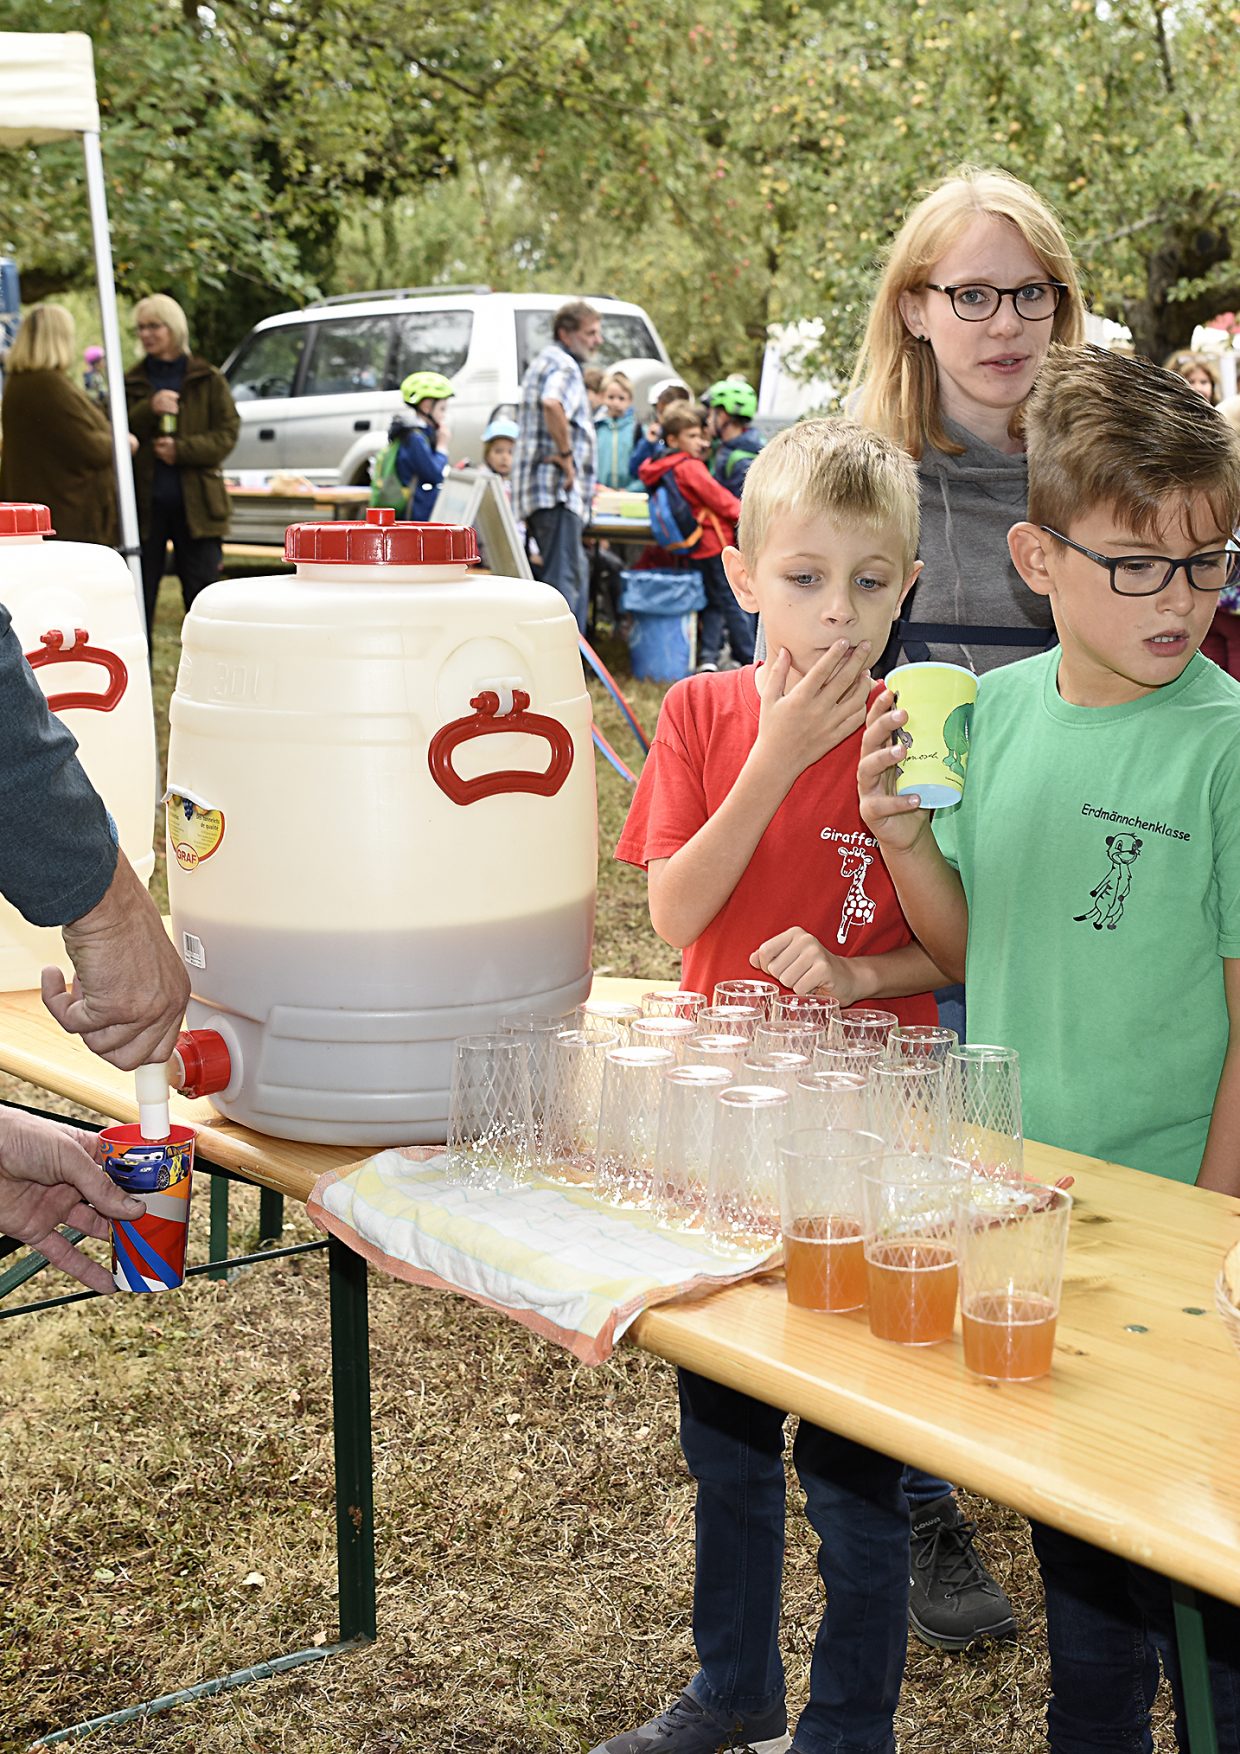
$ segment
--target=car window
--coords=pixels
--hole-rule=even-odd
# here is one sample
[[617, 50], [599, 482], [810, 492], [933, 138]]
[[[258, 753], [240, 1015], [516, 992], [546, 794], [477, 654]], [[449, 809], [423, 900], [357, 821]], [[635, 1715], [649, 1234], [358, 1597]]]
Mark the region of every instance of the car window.
[[473, 313], [468, 310], [417, 310], [399, 317], [391, 383], [386, 387], [397, 388], [406, 376], [413, 371], [432, 371], [451, 377], [461, 370], [467, 358], [473, 325]]
[[307, 325], [293, 324], [254, 333], [244, 342], [226, 373], [235, 402], [291, 396], [298, 368], [307, 337]]
[[388, 359], [392, 336], [393, 319], [389, 316], [359, 316], [347, 318], [343, 317], [316, 323], [314, 342], [301, 395], [348, 394], [394, 386], [388, 384]]
[[[603, 342], [591, 363], [606, 368], [622, 360], [634, 358], [661, 359], [661, 355], [649, 326], [643, 318], [631, 313], [604, 313], [602, 317]], [[531, 362], [551, 342], [554, 311], [520, 310], [516, 314], [519, 375], [523, 378]]]

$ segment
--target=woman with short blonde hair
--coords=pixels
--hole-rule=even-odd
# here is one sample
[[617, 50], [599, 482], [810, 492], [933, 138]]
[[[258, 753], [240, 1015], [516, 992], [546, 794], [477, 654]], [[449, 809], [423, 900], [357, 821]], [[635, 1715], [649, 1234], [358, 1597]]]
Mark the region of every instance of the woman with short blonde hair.
[[0, 409], [0, 500], [42, 503], [49, 507], [55, 534], [62, 540], [115, 545], [119, 537], [111, 428], [105, 413], [68, 374], [76, 361], [75, 325], [71, 313], [61, 305], [41, 304], [26, 312], [5, 361], [5, 386]]
[[141, 535], [141, 564], [149, 635], [170, 544], [186, 611], [200, 591], [220, 576], [223, 540], [229, 521], [229, 502], [220, 467], [236, 443], [240, 422], [227, 383], [216, 368], [190, 352], [188, 322], [180, 304], [164, 293], [140, 298], [133, 313], [141, 352], [124, 379], [131, 431], [136, 447], [134, 466]]

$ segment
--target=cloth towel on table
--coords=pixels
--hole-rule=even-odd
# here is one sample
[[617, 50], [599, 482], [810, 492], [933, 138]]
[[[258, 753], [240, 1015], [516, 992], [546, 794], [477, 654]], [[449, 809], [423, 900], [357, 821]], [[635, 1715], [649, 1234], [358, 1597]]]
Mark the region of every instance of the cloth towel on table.
[[648, 1306], [743, 1279], [773, 1263], [777, 1249], [749, 1254], [719, 1247], [708, 1237], [660, 1227], [652, 1213], [609, 1207], [591, 1191], [537, 1179], [496, 1192], [467, 1189], [448, 1180], [442, 1148], [386, 1149], [343, 1175], [333, 1171], [319, 1178], [307, 1206], [313, 1221], [390, 1274], [416, 1284], [455, 1291], [505, 1313], [589, 1363], [603, 1362], [634, 1319]]

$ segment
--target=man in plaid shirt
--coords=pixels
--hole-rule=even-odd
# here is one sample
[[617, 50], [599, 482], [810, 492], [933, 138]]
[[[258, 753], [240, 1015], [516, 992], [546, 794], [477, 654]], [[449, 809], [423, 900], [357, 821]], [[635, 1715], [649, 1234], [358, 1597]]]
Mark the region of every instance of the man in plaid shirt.
[[583, 300], [564, 304], [554, 316], [552, 341], [531, 364], [524, 378], [511, 477], [514, 516], [525, 521], [542, 558], [542, 580], [562, 592], [581, 630], [585, 629], [589, 595], [588, 564], [582, 537], [590, 516], [596, 473], [596, 433], [581, 368], [602, 342], [600, 313]]

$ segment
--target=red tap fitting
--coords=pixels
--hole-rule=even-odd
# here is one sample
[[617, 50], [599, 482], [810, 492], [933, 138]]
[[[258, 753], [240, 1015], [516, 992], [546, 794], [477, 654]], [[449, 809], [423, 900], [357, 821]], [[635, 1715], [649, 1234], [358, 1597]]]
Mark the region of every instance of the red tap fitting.
[[232, 1072], [230, 1053], [224, 1037], [214, 1029], [182, 1031], [177, 1038], [174, 1052], [180, 1063], [183, 1076], [177, 1087], [181, 1094], [192, 1099], [215, 1094], [225, 1089], [231, 1080]]

